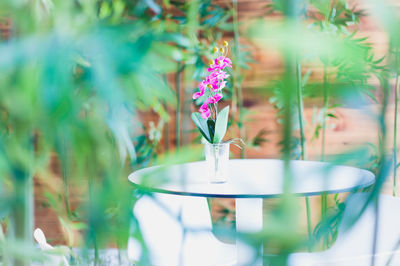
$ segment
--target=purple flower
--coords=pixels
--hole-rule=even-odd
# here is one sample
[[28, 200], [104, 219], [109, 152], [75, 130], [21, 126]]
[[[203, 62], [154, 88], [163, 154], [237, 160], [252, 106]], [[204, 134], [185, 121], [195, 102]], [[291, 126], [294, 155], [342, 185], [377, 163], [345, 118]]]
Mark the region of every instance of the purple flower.
[[213, 97], [209, 97], [206, 101], [207, 104], [211, 104], [216, 103], [224, 96], [220, 93], [216, 93]]
[[218, 91], [219, 90], [223, 90], [221, 89], [225, 88], [227, 82], [225, 81], [223, 81], [219, 83]]
[[194, 93], [192, 98], [195, 99], [196, 99], [204, 95], [205, 91], [205, 87], [208, 85], [206, 85], [204, 79], [199, 85], [199, 92], [196, 92]]
[[216, 58], [212, 61], [208, 70], [210, 72], [208, 76], [199, 84], [198, 91], [193, 94], [193, 99], [197, 99], [204, 95], [208, 91], [208, 97], [206, 101], [202, 104], [199, 110], [203, 119], [208, 119], [211, 115], [211, 108], [215, 108], [211, 105], [217, 103], [221, 100], [223, 96], [221, 92], [226, 86], [227, 81], [224, 80], [230, 76], [223, 70], [227, 67], [232, 67], [232, 61], [228, 57], [221, 55]]
[[206, 102], [202, 104], [199, 110], [201, 114], [201, 117], [204, 119], [206, 119], [210, 117], [211, 113], [211, 112], [207, 103]]
[[209, 69], [208, 67], [208, 72], [211, 72], [217, 70], [222, 70], [228, 67], [232, 68], [232, 63], [230, 59], [224, 56], [220, 56], [215, 59], [214, 58], [214, 63], [210, 65]]

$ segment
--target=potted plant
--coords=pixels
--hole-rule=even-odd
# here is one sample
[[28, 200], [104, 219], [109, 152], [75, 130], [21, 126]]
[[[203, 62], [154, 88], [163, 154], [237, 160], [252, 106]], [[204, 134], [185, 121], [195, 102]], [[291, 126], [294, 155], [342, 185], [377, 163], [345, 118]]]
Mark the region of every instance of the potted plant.
[[228, 51], [228, 42], [224, 41], [223, 47], [214, 47], [214, 54], [217, 56], [211, 61], [208, 70], [208, 76], [199, 84], [198, 89], [193, 95], [193, 99], [200, 99], [202, 102], [198, 112], [192, 112], [192, 119], [205, 141], [205, 156], [209, 174], [210, 182], [215, 183], [222, 183], [227, 181], [228, 173], [229, 147], [234, 140], [223, 141], [224, 137], [226, 133], [229, 113], [229, 105], [219, 111], [218, 107], [218, 103], [223, 97], [222, 91], [225, 87], [227, 82], [226, 80], [229, 76], [225, 70], [227, 68], [232, 68], [232, 61], [227, 57]]

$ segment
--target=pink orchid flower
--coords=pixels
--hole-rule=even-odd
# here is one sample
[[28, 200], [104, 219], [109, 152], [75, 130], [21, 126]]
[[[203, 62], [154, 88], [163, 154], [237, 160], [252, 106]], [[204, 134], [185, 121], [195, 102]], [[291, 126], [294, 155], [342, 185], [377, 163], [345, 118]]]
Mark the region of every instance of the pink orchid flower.
[[208, 105], [206, 102], [202, 104], [199, 110], [201, 114], [201, 116], [204, 120], [205, 119], [209, 118], [211, 114], [211, 110], [210, 110]]
[[225, 88], [227, 82], [225, 81], [221, 81], [223, 82], [220, 82], [218, 89], [219, 90], [223, 90], [221, 89]]
[[220, 93], [216, 93], [213, 97], [209, 97], [206, 101], [207, 104], [211, 104], [219, 102], [219, 100], [224, 96]]
[[207, 120], [211, 115], [211, 109], [214, 108], [212, 105], [217, 103], [221, 100], [223, 96], [221, 92], [226, 86], [227, 82], [224, 80], [230, 76], [223, 70], [227, 67], [232, 68], [232, 61], [227, 57], [223, 55], [220, 55], [212, 61], [208, 69], [209, 75], [199, 84], [198, 91], [193, 94], [193, 99], [197, 99], [199, 98], [208, 92], [209, 94], [207, 99], [201, 106], [199, 110], [202, 118]]
[[230, 59], [224, 56], [219, 56], [219, 57], [215, 59], [213, 64], [209, 66], [211, 67], [209, 69], [208, 67], [208, 72], [211, 72], [217, 70], [222, 70], [228, 67], [232, 68], [232, 63]]
[[195, 92], [193, 95], [193, 99], [197, 99], [202, 96], [204, 95], [206, 86], [208, 85], [206, 81], [204, 79], [199, 85], [199, 92]]

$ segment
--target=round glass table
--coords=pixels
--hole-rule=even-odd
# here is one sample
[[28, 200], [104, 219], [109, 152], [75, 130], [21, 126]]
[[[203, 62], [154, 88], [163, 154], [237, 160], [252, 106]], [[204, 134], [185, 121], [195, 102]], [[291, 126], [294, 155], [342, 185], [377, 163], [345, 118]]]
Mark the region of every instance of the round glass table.
[[[224, 183], [210, 183], [207, 177], [205, 162], [196, 162], [166, 166], [157, 166], [141, 169], [129, 175], [129, 180], [142, 189], [149, 190], [155, 192], [190, 196], [222, 198], [235, 198], [236, 204], [236, 231], [241, 232], [256, 232], [261, 231], [263, 226], [262, 199], [267, 198], [279, 197], [283, 195], [284, 171], [283, 161], [271, 159], [234, 159], [229, 161], [229, 174], [228, 181]], [[300, 196], [308, 196], [319, 195], [323, 193], [336, 193], [352, 191], [372, 185], [376, 181], [373, 172], [348, 166], [333, 165], [325, 162], [307, 161], [295, 161], [290, 162], [291, 180], [290, 193]], [[248, 260], [245, 248], [238, 245], [238, 263]]]

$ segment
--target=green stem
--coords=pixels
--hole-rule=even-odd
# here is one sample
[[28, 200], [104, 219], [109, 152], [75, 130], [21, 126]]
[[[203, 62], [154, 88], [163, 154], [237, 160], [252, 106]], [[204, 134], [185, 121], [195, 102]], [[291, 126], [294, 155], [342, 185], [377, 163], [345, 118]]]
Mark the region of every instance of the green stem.
[[[327, 67], [328, 66], [324, 65], [323, 74], [323, 105], [322, 126], [322, 132], [321, 161], [325, 161], [325, 156], [326, 136], [326, 121], [328, 105], [328, 78]], [[327, 195], [328, 194], [324, 193], [321, 196], [321, 219], [324, 219], [326, 216], [328, 204], [327, 203]], [[328, 243], [328, 239], [324, 237], [324, 246], [327, 247]]]
[[[97, 242], [96, 231], [97, 225], [93, 222], [95, 221], [95, 217], [91, 217], [95, 214], [90, 214], [89, 223], [89, 238], [93, 245], [94, 253], [94, 266], [98, 265], [99, 261], [98, 243]], [[97, 185], [95, 179], [95, 170], [93, 166], [93, 165], [89, 166], [88, 165], [89, 173], [88, 187], [89, 191], [89, 206], [94, 206], [97, 204], [95, 194], [97, 189]]]
[[[301, 65], [298, 58], [297, 57], [296, 64], [296, 75], [297, 79], [296, 83], [297, 87], [297, 99], [298, 115], [300, 131], [301, 156], [302, 160], [307, 160], [306, 149], [305, 127], [304, 122], [304, 106], [302, 93], [301, 74]], [[305, 197], [306, 208], [307, 218], [307, 224], [309, 241], [311, 240], [312, 234], [312, 230], [311, 211], [310, 206], [309, 197]], [[309, 251], [311, 251], [311, 244], [308, 245]]]
[[218, 171], [218, 167], [219, 155], [219, 145], [211, 145], [213, 146], [214, 158], [214, 171], [215, 177]]
[[327, 69], [326, 65], [324, 65], [323, 84], [323, 93], [324, 91], [323, 100], [323, 107], [322, 126], [322, 137], [321, 156], [321, 161], [325, 161], [325, 157], [326, 129], [326, 120], [328, 105], [328, 94]]
[[[373, 204], [375, 210], [374, 221], [374, 226], [372, 246], [372, 254], [376, 254], [377, 246], [377, 239], [379, 232], [379, 205], [378, 201], [379, 199], [379, 195], [385, 182], [387, 177], [386, 170], [389, 166], [389, 162], [386, 155], [387, 143], [387, 136], [386, 117], [387, 111], [388, 101], [390, 90], [389, 80], [387, 78], [383, 78], [381, 86], [383, 91], [382, 101], [380, 113], [378, 117], [378, 122], [381, 138], [378, 148], [379, 164], [375, 184], [371, 193], [372, 200], [371, 204]], [[375, 264], [375, 256], [371, 256], [371, 265], [374, 266]]]
[[62, 176], [64, 188], [64, 196], [65, 206], [67, 214], [68, 217], [71, 218], [71, 213], [69, 203], [69, 188], [67, 171], [68, 163], [67, 144], [65, 137], [63, 140], [62, 146], [63, 145], [62, 149], [62, 153], [61, 157], [62, 161]]
[[[198, 37], [199, 33], [199, 17], [200, 1], [198, 0], [187, 1], [186, 23], [184, 28], [183, 28], [185, 35], [189, 41], [189, 44], [187, 48], [188, 51], [195, 51], [190, 53], [190, 56], [200, 57], [196, 48], [199, 41]], [[190, 117], [192, 103], [191, 96], [193, 92], [193, 81], [195, 77], [195, 68], [196, 68], [194, 64], [189, 64], [185, 67], [184, 76], [184, 84], [183, 99], [185, 99], [183, 102], [183, 118], [181, 127], [184, 133], [188, 132], [192, 129], [192, 125]], [[190, 134], [184, 134], [182, 140], [182, 144], [187, 144], [191, 141]]]
[[306, 150], [306, 143], [304, 119], [304, 106], [302, 93], [301, 76], [301, 66], [298, 60], [297, 60], [296, 64], [297, 84], [297, 96], [298, 106], [297, 104], [298, 110], [298, 115], [300, 131], [300, 135], [301, 155], [302, 159], [305, 160], [307, 159]]
[[[164, 134], [164, 145], [165, 151], [167, 151], [168, 153], [170, 146], [170, 137], [169, 128], [170, 130], [169, 123], [170, 119], [166, 120], [168, 121], [165, 121], [164, 131], [163, 136]], [[169, 113], [168, 109], [168, 105], [166, 101], [164, 100], [162, 103], [163, 107], [167, 113]], [[164, 73], [163, 78], [164, 82], [167, 87], [168, 85], [167, 75], [165, 74]]]
[[394, 120], [394, 137], [393, 146], [394, 166], [393, 189], [393, 196], [396, 196], [397, 192], [397, 179], [396, 181], [397, 175], [397, 123], [398, 103], [398, 94], [399, 78], [399, 74], [397, 71], [398, 64], [398, 60], [399, 54], [398, 56], [398, 51], [396, 51], [396, 72], [395, 91], [395, 101]]
[[2, 262], [5, 266], [8, 265], [8, 257], [5, 250], [5, 237], [3, 231], [3, 224], [0, 220], [0, 257], [2, 260]]
[[[13, 208], [11, 215], [12, 223], [11, 233], [14, 239], [19, 241], [23, 241], [28, 244], [28, 243], [32, 243], [33, 229], [34, 224], [33, 219], [33, 184], [32, 177], [27, 173], [22, 171], [18, 171], [14, 177], [15, 185], [15, 200]], [[28, 259], [24, 258], [19, 258], [17, 257], [13, 259], [15, 266], [25, 266], [30, 265]]]
[[[169, 130], [170, 128], [170, 124], [167, 120], [165, 123], [164, 132], [164, 142], [165, 150], [168, 151], [169, 151], [170, 147], [170, 134]], [[168, 107], [165, 101], [163, 104], [166, 111], [168, 112]]]
[[97, 242], [96, 234], [94, 229], [91, 229], [91, 237], [93, 242], [94, 248], [94, 266], [97, 266], [100, 261], [99, 258], [99, 254]]
[[176, 111], [176, 147], [177, 151], [179, 150], [181, 141], [181, 76], [183, 69], [183, 67], [179, 61], [177, 66], [176, 81], [176, 98], [177, 102]]
[[[241, 85], [239, 81], [238, 82], [238, 77], [240, 77], [240, 72], [241, 70], [239, 65], [235, 63], [234, 68], [233, 83], [236, 90], [237, 96], [236, 102], [237, 106], [238, 117], [239, 137], [243, 138], [245, 134], [245, 129], [243, 125], [243, 117], [241, 111], [243, 107], [243, 94]], [[233, 5], [232, 14], [233, 21], [234, 37], [234, 55], [237, 62], [240, 57], [240, 51], [239, 32], [238, 13], [238, 9], [237, 0], [232, 0]], [[240, 157], [245, 159], [245, 147], [242, 147]], [[233, 95], [236, 95], [234, 91]]]

